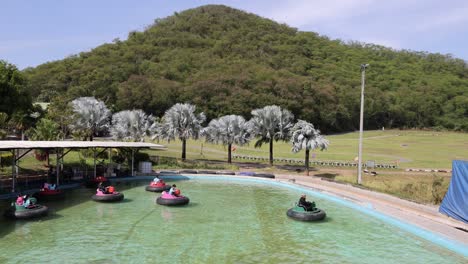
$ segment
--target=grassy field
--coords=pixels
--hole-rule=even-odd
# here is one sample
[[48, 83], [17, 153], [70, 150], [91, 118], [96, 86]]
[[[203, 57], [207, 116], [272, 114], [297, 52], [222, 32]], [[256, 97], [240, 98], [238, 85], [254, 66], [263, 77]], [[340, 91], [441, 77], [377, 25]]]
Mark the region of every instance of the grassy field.
[[[365, 131], [363, 142], [363, 160], [372, 160], [378, 163], [392, 164], [397, 165], [401, 168], [417, 168], [450, 169], [452, 160], [457, 159], [468, 160], [468, 133], [436, 132], [414, 130], [387, 130], [385, 131]], [[357, 155], [358, 143], [358, 132], [326, 136], [330, 143], [329, 149], [325, 151], [315, 151], [312, 155], [311, 160], [331, 160], [352, 162]], [[211, 144], [198, 140], [190, 140], [187, 144], [187, 159], [227, 160], [227, 150], [225, 146]], [[285, 158], [304, 159], [304, 151], [296, 154], [291, 152], [291, 147], [289, 143], [279, 141], [274, 143], [274, 158]], [[236, 151], [232, 154], [256, 156], [267, 158], [269, 154], [268, 145], [264, 145], [260, 148], [254, 148], [254, 142], [246, 146], [236, 146]], [[171, 142], [159, 142], [168, 147], [167, 151], [152, 152], [152, 154], [175, 157], [181, 157], [181, 141], [175, 141]]]

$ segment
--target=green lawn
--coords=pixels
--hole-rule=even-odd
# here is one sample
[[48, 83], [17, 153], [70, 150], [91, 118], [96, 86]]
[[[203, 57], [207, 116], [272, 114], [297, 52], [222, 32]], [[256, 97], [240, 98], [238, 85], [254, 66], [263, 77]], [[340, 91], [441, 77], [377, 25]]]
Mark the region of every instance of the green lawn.
[[[451, 162], [455, 159], [468, 159], [468, 133], [436, 132], [416, 130], [390, 130], [382, 131], [365, 131], [363, 142], [363, 160], [375, 160], [377, 163], [396, 164], [401, 168], [424, 168], [447, 169], [451, 168]], [[329, 149], [325, 151], [315, 151], [312, 155], [316, 157], [311, 159], [322, 160], [353, 161], [357, 154], [359, 132], [336, 135], [326, 136], [330, 143]], [[187, 159], [198, 159], [227, 160], [227, 150], [224, 146], [207, 143], [201, 140], [190, 140], [187, 144]], [[304, 152], [292, 154], [290, 144], [285, 142], [274, 142], [274, 158], [289, 158], [304, 159]], [[232, 154], [256, 156], [268, 158], [268, 145], [264, 145], [260, 148], [254, 148], [254, 141], [247, 146], [236, 146], [236, 151]], [[150, 152], [155, 155], [181, 157], [181, 141], [176, 141], [169, 142], [158, 142], [168, 147], [167, 151]]]

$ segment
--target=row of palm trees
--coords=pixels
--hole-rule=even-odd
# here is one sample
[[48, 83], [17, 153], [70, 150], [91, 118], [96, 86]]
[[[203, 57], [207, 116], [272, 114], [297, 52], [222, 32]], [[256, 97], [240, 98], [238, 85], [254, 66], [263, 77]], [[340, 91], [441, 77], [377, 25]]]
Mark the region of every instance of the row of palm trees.
[[252, 111], [252, 117], [248, 122], [240, 115], [226, 115], [210, 121], [206, 128], [202, 125], [206, 120], [204, 113], [196, 114], [196, 106], [189, 104], [176, 104], [166, 111], [160, 122], [153, 115], [148, 115], [141, 110], [127, 110], [116, 113], [110, 116], [111, 112], [103, 102], [91, 97], [83, 97], [73, 100], [70, 104], [73, 111], [72, 122], [69, 127], [73, 133], [80, 135], [86, 140], [92, 140], [95, 134], [108, 130], [114, 139], [132, 141], [144, 141], [145, 138], [150, 137], [154, 140], [165, 140], [169, 141], [179, 139], [182, 143], [182, 160], [186, 160], [186, 145], [188, 139], [197, 139], [203, 136], [207, 142], [226, 145], [228, 152], [228, 163], [232, 163], [232, 149], [233, 145], [243, 146], [256, 138], [255, 147], [260, 147], [265, 143], [269, 143], [269, 161], [273, 166], [273, 141], [290, 141], [292, 145], [292, 152], [298, 152], [305, 149], [305, 162], [307, 174], [309, 173], [309, 152], [315, 149], [325, 150], [329, 143], [311, 123], [301, 120], [294, 124], [294, 115], [288, 110], [275, 105], [266, 106]]

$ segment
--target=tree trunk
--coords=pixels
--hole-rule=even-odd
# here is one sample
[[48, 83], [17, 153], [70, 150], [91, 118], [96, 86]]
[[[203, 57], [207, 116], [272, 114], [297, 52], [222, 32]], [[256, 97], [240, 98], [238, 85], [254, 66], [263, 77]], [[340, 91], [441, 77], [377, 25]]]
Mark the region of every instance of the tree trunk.
[[270, 145], [270, 156], [269, 158], [271, 167], [273, 164], [273, 138], [270, 138], [270, 143], [269, 141]]
[[306, 149], [305, 154], [305, 161], [306, 175], [309, 176], [309, 154], [310, 150], [308, 149]]
[[182, 160], [185, 161], [186, 159], [186, 139], [183, 139], [182, 142]]
[[232, 153], [232, 149], [230, 148], [232, 148], [232, 144], [228, 144], [228, 163], [231, 164], [232, 162], [231, 157]]

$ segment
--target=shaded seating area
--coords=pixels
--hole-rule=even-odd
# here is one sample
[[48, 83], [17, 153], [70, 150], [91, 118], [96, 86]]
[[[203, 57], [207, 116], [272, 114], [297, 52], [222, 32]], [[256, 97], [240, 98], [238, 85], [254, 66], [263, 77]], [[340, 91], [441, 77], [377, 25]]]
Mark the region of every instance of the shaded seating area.
[[[109, 168], [104, 166], [99, 166], [97, 160], [99, 154], [110, 149], [128, 149], [131, 154], [130, 172], [125, 175], [120, 174], [127, 172], [124, 170], [118, 171], [121, 176], [134, 176], [134, 157], [136, 152], [140, 149], [156, 149], [165, 150], [164, 146], [152, 143], [136, 142], [96, 141], [6, 141], [0, 141], [0, 151], [7, 152], [11, 152], [12, 156], [11, 163], [11, 174], [1, 176], [0, 185], [0, 199], [6, 197], [15, 197], [18, 192], [26, 192], [42, 188], [44, 182], [54, 183], [58, 186], [65, 184], [73, 184], [84, 180], [88, 178], [96, 178], [99, 173], [107, 172]], [[55, 164], [46, 166], [50, 169], [26, 174], [20, 173], [19, 161], [33, 150], [40, 150], [53, 152], [55, 157]], [[86, 169], [84, 172], [78, 168], [64, 167], [63, 158], [71, 151], [78, 149], [90, 149], [93, 154], [93, 165], [90, 170]], [[118, 175], [113, 168], [108, 172]]]

